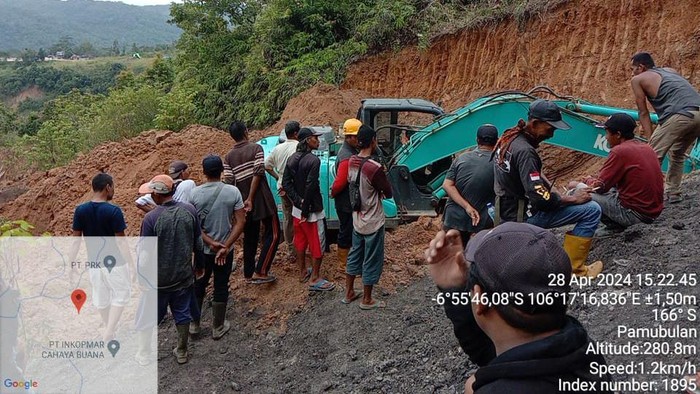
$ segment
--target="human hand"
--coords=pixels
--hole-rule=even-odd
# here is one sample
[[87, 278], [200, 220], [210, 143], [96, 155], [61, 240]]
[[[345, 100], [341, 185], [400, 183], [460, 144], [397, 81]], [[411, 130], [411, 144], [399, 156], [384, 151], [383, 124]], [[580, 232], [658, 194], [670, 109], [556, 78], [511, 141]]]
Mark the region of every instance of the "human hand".
[[436, 285], [441, 288], [450, 288], [459, 287], [465, 285], [467, 280], [467, 263], [463, 254], [463, 247], [459, 232], [456, 230], [450, 230], [447, 232], [440, 230], [430, 243], [429, 248], [424, 252], [426, 261], [430, 266], [431, 275]]
[[219, 249], [215, 257], [215, 264], [220, 266], [225, 264], [226, 262], [226, 257], [229, 253], [229, 249], [224, 245], [221, 249]]
[[583, 204], [589, 201], [591, 201], [592, 197], [590, 193], [591, 193], [593, 189], [589, 187], [585, 188], [579, 188], [574, 191], [572, 195], [575, 204]]
[[245, 212], [249, 212], [252, 211], [252, 202], [250, 199], [246, 199], [244, 202], [244, 208]]
[[465, 210], [471, 219], [472, 223], [473, 226], [477, 226], [480, 221], [480, 217], [479, 212], [470, 205], [465, 209]]

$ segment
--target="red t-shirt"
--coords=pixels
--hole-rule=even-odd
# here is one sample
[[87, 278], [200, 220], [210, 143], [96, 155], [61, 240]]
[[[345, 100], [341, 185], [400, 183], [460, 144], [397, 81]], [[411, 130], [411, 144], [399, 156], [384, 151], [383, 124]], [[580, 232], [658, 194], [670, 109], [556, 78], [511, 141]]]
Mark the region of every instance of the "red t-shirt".
[[659, 216], [663, 209], [664, 178], [656, 154], [648, 144], [635, 140], [628, 140], [612, 148], [610, 153], [598, 177], [604, 184], [598, 192], [603, 193], [614, 187], [618, 189], [621, 205], [648, 217], [655, 218]]

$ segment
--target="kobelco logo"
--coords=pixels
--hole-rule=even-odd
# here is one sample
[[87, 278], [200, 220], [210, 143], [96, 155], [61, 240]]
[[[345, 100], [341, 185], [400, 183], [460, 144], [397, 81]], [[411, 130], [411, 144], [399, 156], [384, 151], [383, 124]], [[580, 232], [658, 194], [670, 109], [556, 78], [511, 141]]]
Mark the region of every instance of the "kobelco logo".
[[609, 153], [611, 149], [605, 137], [605, 134], [599, 134], [597, 137], [593, 147], [594, 149], [598, 149], [603, 151], [607, 153]]

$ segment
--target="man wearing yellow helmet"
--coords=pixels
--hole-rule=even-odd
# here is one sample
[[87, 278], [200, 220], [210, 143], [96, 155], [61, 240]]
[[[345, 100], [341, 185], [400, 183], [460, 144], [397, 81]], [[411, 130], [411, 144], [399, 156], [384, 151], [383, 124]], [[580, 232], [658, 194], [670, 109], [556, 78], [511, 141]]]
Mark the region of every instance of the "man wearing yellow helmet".
[[357, 134], [362, 123], [360, 120], [352, 118], [345, 121], [343, 127], [344, 141], [338, 153], [336, 161], [336, 177], [331, 190], [331, 195], [335, 200], [335, 206], [339, 221], [339, 230], [337, 239], [338, 249], [338, 256], [340, 267], [345, 270], [346, 263], [349, 250], [352, 245], [352, 234], [353, 230], [352, 211], [347, 183], [348, 159], [353, 155], [358, 154], [357, 145]]

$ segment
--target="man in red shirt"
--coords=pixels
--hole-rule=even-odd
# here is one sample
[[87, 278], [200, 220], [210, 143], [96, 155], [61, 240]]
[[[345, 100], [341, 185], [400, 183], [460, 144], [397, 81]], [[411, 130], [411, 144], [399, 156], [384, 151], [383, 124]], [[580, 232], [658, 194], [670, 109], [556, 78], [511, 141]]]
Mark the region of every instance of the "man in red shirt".
[[623, 229], [637, 223], [652, 223], [663, 211], [664, 181], [659, 162], [654, 151], [649, 145], [635, 139], [636, 122], [629, 114], [617, 113], [607, 119], [605, 123], [597, 126], [606, 130], [606, 140], [612, 149], [598, 176], [585, 179], [584, 183], [598, 192], [592, 194], [592, 199], [602, 207], [601, 221], [611, 231]]

